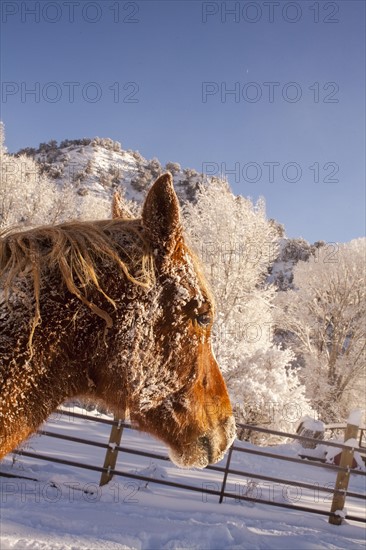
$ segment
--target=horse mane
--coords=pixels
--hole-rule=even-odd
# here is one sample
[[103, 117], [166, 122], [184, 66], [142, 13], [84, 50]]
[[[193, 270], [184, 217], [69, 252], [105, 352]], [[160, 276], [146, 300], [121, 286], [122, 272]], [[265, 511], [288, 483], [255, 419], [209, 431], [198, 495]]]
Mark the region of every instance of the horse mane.
[[100, 317], [104, 320], [109, 329], [113, 324], [110, 315], [90, 301], [87, 296], [89, 290], [94, 288], [115, 308], [115, 301], [103, 290], [99, 280], [97, 263], [101, 261], [117, 266], [127, 279], [136, 285], [149, 289], [155, 282], [154, 255], [144, 235], [140, 220], [118, 220], [84, 221], [74, 221], [52, 226], [42, 226], [17, 232], [10, 229], [0, 232], [0, 281], [7, 303], [11, 293], [15, 288], [15, 283], [25, 277], [31, 277], [35, 302], [35, 309], [29, 342], [30, 346], [35, 329], [41, 320], [40, 309], [40, 298], [43, 272], [57, 270], [68, 290]]

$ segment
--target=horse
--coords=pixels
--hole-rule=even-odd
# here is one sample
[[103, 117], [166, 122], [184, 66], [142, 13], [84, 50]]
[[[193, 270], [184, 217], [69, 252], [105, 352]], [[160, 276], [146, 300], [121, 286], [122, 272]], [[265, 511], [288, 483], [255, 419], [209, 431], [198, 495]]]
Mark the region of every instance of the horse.
[[75, 221], [54, 225], [3, 232], [0, 241], [0, 459], [13, 450], [33, 433], [61, 403], [74, 398], [85, 398], [104, 405], [119, 418], [128, 413], [133, 424], [168, 445], [170, 459], [179, 467], [203, 468], [220, 460], [235, 438], [235, 422], [226, 386], [211, 347], [211, 331], [214, 318], [214, 300], [197, 258], [187, 243], [182, 230], [179, 205], [170, 173], [160, 175], [147, 193], [140, 219], [122, 215], [116, 202], [112, 220]]

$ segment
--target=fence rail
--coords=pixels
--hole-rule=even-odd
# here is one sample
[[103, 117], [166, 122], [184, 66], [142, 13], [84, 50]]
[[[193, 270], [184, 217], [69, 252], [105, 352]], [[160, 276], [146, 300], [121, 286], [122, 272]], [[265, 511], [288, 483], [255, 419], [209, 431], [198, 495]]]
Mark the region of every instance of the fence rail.
[[[164, 479], [156, 479], [136, 473], [127, 472], [114, 467], [109, 468], [88, 464], [82, 464], [76, 461], [41, 454], [24, 450], [15, 450], [14, 454], [88, 470], [98, 472], [110, 479], [114, 476], [118, 476], [176, 488], [218, 496], [220, 504], [226, 498], [246, 501], [328, 516], [336, 521], [339, 515], [328, 510], [316, 509], [305, 506], [256, 498], [248, 494], [235, 494], [227, 490], [227, 484], [229, 476], [273, 482], [312, 490], [329, 494], [345, 496], [356, 499], [365, 499], [365, 494], [349, 491], [340, 490], [335, 487], [322, 487], [299, 480], [280, 478], [243, 470], [232, 468], [231, 463], [234, 453], [247, 453], [274, 459], [279, 461], [296, 463], [317, 468], [321, 467], [332, 471], [336, 474], [340, 472], [354, 476], [366, 476], [365, 472], [331, 464], [325, 464], [277, 454], [266, 450], [252, 449], [240, 446], [234, 442], [227, 454], [225, 467], [212, 465], [207, 466], [206, 470], [218, 472], [222, 474], [221, 488], [213, 489], [203, 485], [201, 487]], [[130, 454], [165, 461], [170, 461], [166, 455], [129, 448], [121, 444], [115, 445], [112, 451], [109, 443], [102, 443], [83, 438], [56, 433], [48, 430], [39, 430], [38, 434], [44, 436], [106, 449], [107, 452]], [[313, 438], [246, 424], [238, 424], [242, 429], [249, 429], [253, 432], [265, 433], [302, 441], [309, 441], [341, 449], [345, 452], [350, 452], [350, 446], [334, 442], [323, 441]], [[56, 413], [66, 416], [114, 426], [118, 426], [131, 430], [135, 429], [130, 423], [107, 419], [60, 409]], [[366, 518], [346, 513], [346, 519], [358, 522], [366, 523]], [[204, 482], [204, 470], [201, 478]]]

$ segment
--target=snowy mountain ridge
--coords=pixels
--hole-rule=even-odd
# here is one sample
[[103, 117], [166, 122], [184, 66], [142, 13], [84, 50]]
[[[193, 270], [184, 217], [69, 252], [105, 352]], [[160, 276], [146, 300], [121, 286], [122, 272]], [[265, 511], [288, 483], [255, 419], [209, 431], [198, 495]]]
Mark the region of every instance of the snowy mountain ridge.
[[160, 174], [165, 171], [170, 171], [173, 175], [176, 191], [181, 201], [194, 200], [195, 193], [199, 185], [214, 181], [224, 181], [217, 178], [210, 178], [191, 169], [182, 169], [178, 163], [168, 162], [164, 168], [156, 158], [147, 160], [138, 151], [124, 150], [119, 143], [107, 138], [85, 138], [78, 140], [65, 140], [58, 146], [56, 140], [40, 144], [38, 149], [28, 148], [20, 150], [16, 155], [25, 154], [33, 157], [40, 165], [42, 170], [61, 185], [72, 185], [76, 187], [80, 195], [93, 193], [104, 198], [111, 198], [115, 190], [119, 189], [124, 192], [126, 199], [141, 203], [151, 182]]

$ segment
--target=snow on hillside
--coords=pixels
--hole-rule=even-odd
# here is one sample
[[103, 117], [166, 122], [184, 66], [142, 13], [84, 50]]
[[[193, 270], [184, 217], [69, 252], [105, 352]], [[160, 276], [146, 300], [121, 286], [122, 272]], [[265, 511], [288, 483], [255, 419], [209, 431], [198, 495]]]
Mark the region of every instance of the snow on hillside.
[[[34, 478], [39, 481], [11, 478], [1, 478], [1, 550], [19, 549], [56, 550], [139, 549], [143, 550], [174, 549], [292, 549], [351, 549], [364, 548], [365, 532], [364, 525], [346, 520], [341, 526], [329, 525], [327, 517], [265, 505], [230, 499], [219, 505], [217, 496], [119, 477], [115, 477], [109, 484], [99, 489], [99, 473], [21, 456], [13, 459], [10, 454], [2, 463], [2, 471]], [[120, 453], [116, 468], [133, 473], [138, 472], [146, 476], [189, 484], [201, 488], [204, 483], [213, 488], [219, 488], [223, 474], [210, 470], [180, 470], [170, 462]], [[334, 474], [325, 469], [280, 462], [272, 459], [237, 452], [232, 455], [232, 468], [288, 479], [302, 480], [320, 487], [334, 483]], [[255, 486], [249, 476], [245, 478], [228, 478], [227, 491], [242, 492], [251, 487], [259, 498], [329, 510], [330, 506], [330, 495], [277, 483], [259, 482]], [[102, 466], [105, 450], [43, 436], [34, 436], [26, 446], [30, 450], [86, 464]], [[53, 414], [44, 429], [105, 443], [109, 434], [109, 426]], [[146, 435], [125, 428], [122, 443], [125, 447], [167, 454], [162, 444]], [[270, 451], [287, 456], [297, 456], [297, 446], [292, 443], [272, 447]], [[347, 498], [348, 513], [363, 515], [360, 502]], [[357, 492], [364, 492], [361, 475], [351, 478], [350, 490]], [[241, 446], [255, 447], [249, 443], [237, 442]], [[226, 457], [219, 465], [225, 466]]]
[[[60, 170], [60, 175], [54, 179], [63, 185], [73, 183], [82, 193], [89, 192], [93, 192], [106, 198], [110, 197], [112, 185], [102, 184], [106, 179], [106, 175], [111, 173], [111, 167], [113, 167], [113, 173], [120, 177], [125, 182], [126, 196], [129, 200], [135, 200], [138, 202], [142, 200], [142, 194], [131, 187], [131, 181], [137, 173], [137, 164], [135, 159], [132, 154], [124, 151], [119, 152], [113, 151], [109, 151], [101, 146], [86, 145], [82, 147], [72, 146], [72, 145], [62, 149], [62, 154], [54, 166]], [[43, 161], [47, 162], [47, 154], [41, 153], [35, 156], [41, 162]]]
[[192, 200], [199, 183], [204, 183], [208, 181], [205, 175], [190, 169], [182, 169], [179, 164], [170, 162], [164, 168], [156, 158], [149, 160], [145, 159], [138, 151], [124, 150], [119, 142], [115, 142], [108, 138], [86, 138], [79, 140], [65, 140], [58, 146], [56, 141], [40, 144], [39, 149], [25, 148], [17, 154], [24, 153], [33, 157], [38, 161], [45, 172], [60, 185], [72, 185], [76, 187], [81, 195], [93, 193], [109, 200], [116, 189], [123, 190], [127, 199], [142, 203], [147, 189], [155, 178], [165, 170], [172, 171], [176, 192], [181, 200]]

